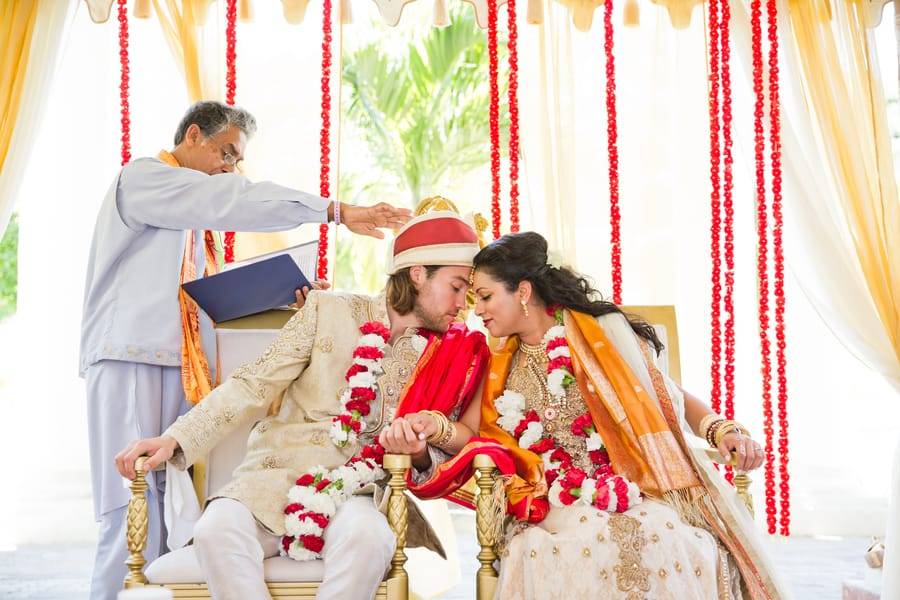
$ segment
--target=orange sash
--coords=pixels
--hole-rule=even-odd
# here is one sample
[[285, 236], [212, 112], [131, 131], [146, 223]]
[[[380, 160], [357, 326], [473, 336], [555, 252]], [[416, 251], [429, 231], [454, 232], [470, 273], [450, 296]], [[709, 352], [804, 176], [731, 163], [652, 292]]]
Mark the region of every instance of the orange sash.
[[[202, 342], [199, 327], [199, 309], [197, 305], [179, 285], [179, 301], [182, 325], [182, 382], [186, 398], [192, 404], [196, 404], [212, 391], [213, 385], [208, 362], [202, 347]], [[193, 230], [187, 232], [180, 277], [180, 284], [197, 279], [197, 269], [194, 261], [195, 247], [195, 234]], [[215, 274], [218, 270], [216, 251], [216, 241], [212, 231], [204, 231], [206, 259], [205, 275]], [[158, 155], [159, 160], [173, 167], [181, 167], [171, 152], [161, 151]], [[217, 384], [220, 376], [217, 357]]]

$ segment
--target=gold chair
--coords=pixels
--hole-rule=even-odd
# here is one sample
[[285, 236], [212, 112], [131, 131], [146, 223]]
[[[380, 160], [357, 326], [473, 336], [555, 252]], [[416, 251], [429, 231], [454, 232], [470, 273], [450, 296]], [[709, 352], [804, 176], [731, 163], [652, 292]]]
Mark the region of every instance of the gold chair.
[[[495, 483], [499, 474], [491, 458], [486, 455], [477, 455], [474, 460], [476, 491], [474, 501], [476, 508], [476, 530], [480, 551], [477, 557], [480, 565], [476, 575], [477, 600], [493, 600], [499, 575], [494, 566], [498, 556], [495, 549], [502, 533], [504, 507], [499, 507], [495, 504], [500, 500], [494, 495]], [[623, 311], [642, 318], [654, 326], [665, 347], [660, 363], [662, 367], [673, 380], [680, 384], [680, 350], [678, 340], [675, 306], [622, 306]], [[735, 473], [734, 484], [738, 495], [753, 515], [753, 503], [749, 488], [752, 482], [748, 475]], [[705, 453], [713, 462], [721, 464], [726, 463], [716, 449], [705, 449]], [[728, 464], [734, 464], [734, 458]]]
[[[126, 561], [129, 571], [124, 583], [126, 589], [140, 587], [155, 587], [169, 589], [177, 599], [207, 599], [211, 597], [206, 584], [200, 576], [196, 582], [180, 581], [176, 583], [148, 579], [144, 572], [146, 561], [143, 556], [148, 534], [148, 508], [146, 496], [147, 486], [142, 456], [136, 463], [136, 477], [131, 485], [132, 496], [127, 507], [127, 543], [130, 555]], [[408, 600], [409, 581], [404, 566], [406, 560], [405, 547], [407, 528], [406, 474], [410, 466], [410, 457], [405, 455], [384, 455], [384, 467], [390, 474], [389, 485], [392, 491], [388, 506], [388, 521], [397, 538], [397, 547], [391, 561], [391, 568], [374, 597], [378, 600]], [[276, 599], [313, 600], [321, 581], [315, 580], [308, 574], [322, 569], [309, 568], [315, 561], [300, 563], [284, 557], [266, 558], [267, 584], [271, 596]], [[271, 561], [278, 561], [277, 568], [270, 569]], [[181, 580], [185, 577], [181, 576], [173, 579]], [[292, 571], [296, 573], [296, 577], [291, 577]], [[270, 571], [275, 575], [270, 578]]]

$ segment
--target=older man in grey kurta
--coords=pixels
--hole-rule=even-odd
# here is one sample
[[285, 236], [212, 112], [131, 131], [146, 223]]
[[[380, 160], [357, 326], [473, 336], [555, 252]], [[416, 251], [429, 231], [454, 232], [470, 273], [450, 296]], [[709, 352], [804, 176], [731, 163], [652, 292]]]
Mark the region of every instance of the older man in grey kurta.
[[[383, 204], [372, 207], [337, 207], [326, 199], [269, 182], [253, 183], [232, 171], [243, 156], [244, 145], [257, 126], [248, 112], [210, 101], [193, 105], [177, 128], [174, 151], [132, 161], [120, 171], [106, 195], [96, 223], [87, 275], [82, 326], [80, 371], [86, 382], [95, 517], [101, 522], [91, 593], [91, 599], [114, 599], [126, 574], [125, 511], [129, 496], [114, 465], [114, 455], [132, 440], [158, 435], [187, 410], [181, 379], [182, 319], [178, 293], [187, 236], [195, 229], [194, 265], [198, 274], [203, 274], [206, 257], [203, 230], [266, 231], [288, 230], [304, 223], [322, 223], [344, 214], [343, 222], [353, 231], [380, 237], [377, 227], [394, 227], [406, 220], [408, 213]], [[162, 496], [165, 487], [160, 474], [150, 478], [150, 536], [146, 554], [150, 561], [163, 551]], [[211, 365], [216, 364], [212, 324], [201, 314], [200, 327], [204, 350]]]

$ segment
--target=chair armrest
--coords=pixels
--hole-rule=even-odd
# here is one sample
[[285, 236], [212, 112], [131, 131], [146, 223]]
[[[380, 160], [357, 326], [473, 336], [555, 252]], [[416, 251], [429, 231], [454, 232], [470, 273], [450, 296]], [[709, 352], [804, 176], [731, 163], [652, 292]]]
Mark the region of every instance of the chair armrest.
[[129, 571], [124, 581], [125, 589], [146, 585], [148, 581], [143, 572], [146, 561], [143, 555], [147, 542], [149, 522], [146, 493], [148, 489], [146, 481], [146, 472], [143, 467], [145, 460], [149, 457], [143, 456], [136, 459], [135, 470], [136, 475], [130, 486], [132, 494], [127, 507], [126, 520], [127, 524], [126, 537], [129, 555], [125, 563]]
[[[734, 473], [733, 482], [738, 495], [745, 505], [751, 516], [755, 515], [752, 496], [749, 490], [752, 480], [746, 473], [742, 473], [735, 471]], [[704, 451], [709, 459], [716, 464], [721, 464], [735, 467], [737, 453], [732, 453], [731, 458], [726, 461], [721, 455], [717, 449], [709, 448], [705, 448]]]
[[474, 457], [475, 474], [478, 490], [476, 501], [476, 529], [478, 541], [481, 548], [477, 558], [481, 565], [476, 575], [477, 600], [493, 600], [498, 580], [498, 574], [493, 564], [498, 558], [495, 548], [500, 539], [506, 505], [504, 492], [502, 499], [497, 496], [503, 489], [497, 487], [499, 476], [493, 461], [488, 455], [480, 454]]
[[406, 560], [405, 548], [408, 525], [408, 510], [406, 493], [408, 472], [411, 467], [411, 457], [407, 455], [385, 454], [383, 460], [384, 469], [391, 475], [388, 484], [392, 492], [389, 499], [387, 516], [389, 525], [394, 533], [397, 541], [395, 551], [391, 561], [391, 568], [388, 575], [389, 580], [400, 581], [402, 587], [408, 588], [408, 576], [404, 567]]

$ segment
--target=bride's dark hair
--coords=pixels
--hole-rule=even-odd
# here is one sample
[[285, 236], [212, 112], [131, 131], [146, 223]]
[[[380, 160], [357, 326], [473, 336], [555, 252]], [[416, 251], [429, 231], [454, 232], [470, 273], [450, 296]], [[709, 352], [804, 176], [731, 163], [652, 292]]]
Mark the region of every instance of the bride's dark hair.
[[534, 291], [543, 303], [548, 306], [557, 305], [597, 317], [613, 313], [623, 314], [636, 334], [650, 343], [658, 353], [662, 351], [663, 345], [652, 326], [645, 321], [633, 315], [627, 315], [614, 303], [604, 300], [586, 277], [565, 267], [555, 268], [548, 264], [548, 245], [546, 240], [535, 231], [505, 235], [483, 248], [474, 258], [474, 268], [486, 272], [495, 279], [503, 283], [508, 291], [514, 292], [522, 281], [530, 282]]

